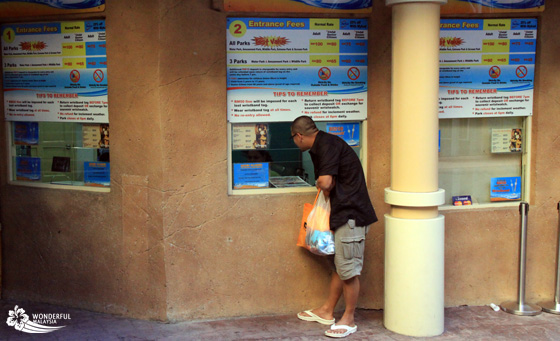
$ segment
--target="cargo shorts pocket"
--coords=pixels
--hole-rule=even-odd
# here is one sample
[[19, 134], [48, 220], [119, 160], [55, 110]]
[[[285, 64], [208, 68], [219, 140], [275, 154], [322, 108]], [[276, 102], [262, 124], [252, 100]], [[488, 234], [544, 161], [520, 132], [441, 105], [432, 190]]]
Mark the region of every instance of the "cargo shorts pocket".
[[356, 236], [354, 237], [341, 237], [341, 241], [343, 253], [345, 259], [362, 258], [364, 253], [365, 240], [365, 236]]

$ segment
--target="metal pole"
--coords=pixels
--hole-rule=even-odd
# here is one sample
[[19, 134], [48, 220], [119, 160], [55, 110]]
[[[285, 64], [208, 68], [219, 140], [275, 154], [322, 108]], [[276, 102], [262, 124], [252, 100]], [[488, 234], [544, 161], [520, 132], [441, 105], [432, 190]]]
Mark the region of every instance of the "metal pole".
[[501, 304], [501, 308], [506, 312], [512, 314], [524, 316], [533, 316], [541, 313], [541, 309], [539, 306], [525, 303], [525, 290], [526, 268], [526, 256], [527, 234], [527, 227], [529, 204], [522, 201], [519, 207], [520, 213], [520, 224], [521, 226], [519, 256], [519, 272], [518, 295], [518, 300], [505, 302]]
[[550, 301], [539, 303], [542, 308], [542, 310], [548, 313], [560, 314], [560, 201], [557, 205], [557, 210], [559, 211], [558, 230], [557, 258], [556, 281], [556, 285], [555, 296], [554, 301]]
[[526, 266], [526, 258], [527, 236], [527, 218], [529, 207], [527, 203], [522, 202], [519, 207], [520, 215], [521, 234], [520, 237], [520, 248], [519, 252], [520, 256], [519, 263], [519, 272], [518, 295], [518, 301], [522, 306], [525, 300]]

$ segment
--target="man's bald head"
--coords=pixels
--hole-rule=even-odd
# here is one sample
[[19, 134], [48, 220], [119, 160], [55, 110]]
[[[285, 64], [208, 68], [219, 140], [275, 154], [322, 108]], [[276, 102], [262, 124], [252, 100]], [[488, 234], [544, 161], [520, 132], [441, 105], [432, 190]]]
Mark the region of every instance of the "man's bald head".
[[300, 133], [301, 134], [305, 136], [310, 136], [318, 132], [318, 128], [316, 126], [314, 121], [308, 116], [300, 116], [294, 120], [291, 126], [291, 130], [292, 134]]

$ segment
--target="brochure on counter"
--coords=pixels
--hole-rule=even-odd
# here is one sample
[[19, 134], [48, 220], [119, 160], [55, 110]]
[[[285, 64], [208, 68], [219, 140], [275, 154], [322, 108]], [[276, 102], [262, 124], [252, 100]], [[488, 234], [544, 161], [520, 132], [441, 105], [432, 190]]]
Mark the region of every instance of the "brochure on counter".
[[492, 202], [501, 201], [513, 201], [521, 199], [521, 177], [497, 177], [495, 178], [491, 178], [491, 188], [490, 199]]
[[311, 187], [311, 185], [298, 176], [282, 176], [280, 177], [270, 177], [269, 181], [272, 186], [277, 188], [294, 187]]

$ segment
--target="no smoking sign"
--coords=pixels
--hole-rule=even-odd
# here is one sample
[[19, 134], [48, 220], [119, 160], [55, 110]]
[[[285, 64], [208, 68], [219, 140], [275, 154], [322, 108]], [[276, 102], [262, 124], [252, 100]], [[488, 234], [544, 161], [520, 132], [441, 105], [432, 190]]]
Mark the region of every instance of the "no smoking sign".
[[360, 71], [359, 69], [355, 67], [351, 67], [348, 71], [347, 74], [348, 78], [352, 80], [356, 80], [358, 79], [360, 75]]
[[102, 70], [98, 69], [94, 71], [93, 75], [93, 79], [98, 83], [100, 83], [104, 78], [104, 74]]

